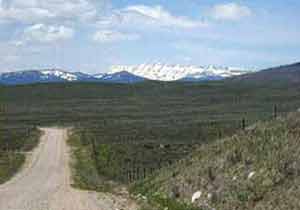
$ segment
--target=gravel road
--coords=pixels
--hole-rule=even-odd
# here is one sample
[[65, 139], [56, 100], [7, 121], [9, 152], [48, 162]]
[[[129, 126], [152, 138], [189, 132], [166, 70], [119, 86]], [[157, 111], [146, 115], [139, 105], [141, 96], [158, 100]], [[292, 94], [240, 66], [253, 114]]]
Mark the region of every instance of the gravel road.
[[109, 194], [81, 191], [71, 188], [71, 174], [69, 165], [70, 159], [69, 149], [66, 143], [67, 135], [67, 130], [58, 128], [43, 128], [44, 134], [39, 145], [28, 157], [25, 165], [21, 171], [13, 178], [8, 182], [0, 186], [0, 210], [122, 210], [134, 210], [137, 208], [135, 203], [125, 198]]

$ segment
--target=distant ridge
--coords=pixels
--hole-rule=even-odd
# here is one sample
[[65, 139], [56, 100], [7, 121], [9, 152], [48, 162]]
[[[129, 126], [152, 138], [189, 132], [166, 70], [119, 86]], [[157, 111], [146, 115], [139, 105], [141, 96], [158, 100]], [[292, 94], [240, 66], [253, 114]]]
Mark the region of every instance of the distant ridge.
[[280, 67], [275, 67], [267, 69], [257, 72], [249, 74], [246, 74], [230, 78], [227, 80], [230, 81], [242, 82], [253, 83], [263, 84], [272, 83], [278, 83], [278, 82], [282, 83], [287, 82], [291, 84], [300, 83], [300, 62], [292, 64], [279, 66]]

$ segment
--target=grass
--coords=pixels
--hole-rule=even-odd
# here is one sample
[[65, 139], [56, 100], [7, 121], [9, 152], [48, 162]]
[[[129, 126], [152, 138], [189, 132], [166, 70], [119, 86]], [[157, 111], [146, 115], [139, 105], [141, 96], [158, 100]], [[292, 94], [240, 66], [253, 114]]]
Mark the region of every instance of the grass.
[[20, 170], [22, 166], [25, 161], [25, 154], [31, 150], [38, 144], [41, 133], [38, 130], [32, 129], [28, 135], [30, 136], [18, 137], [16, 137], [8, 139], [2, 139], [0, 142], [3, 142], [0, 144], [1, 146], [5, 145], [5, 151], [4, 149], [0, 150], [0, 184], [1, 184], [7, 181]]
[[1, 152], [0, 155], [0, 184], [1, 184], [9, 180], [16, 172], [20, 170], [21, 167], [25, 160], [25, 158], [24, 154], [15, 153], [11, 152]]
[[105, 192], [107, 191], [111, 191], [113, 186], [105, 178], [100, 176], [94, 163], [90, 151], [86, 147], [82, 147], [80, 140], [77, 135], [72, 134], [69, 139], [68, 142], [71, 147], [72, 151], [72, 171], [73, 183], [73, 187], [81, 189], [99, 191]]
[[[30, 130], [24, 129], [26, 130], [9, 130], [10, 133], [15, 135], [1, 135], [0, 142], [0, 184], [1, 184], [7, 181], [14, 175], [19, 171], [25, 161], [25, 154], [34, 148], [38, 144], [41, 133], [37, 129], [31, 128]], [[23, 135], [25, 131], [26, 135]], [[3, 132], [6, 130], [2, 131]]]
[[273, 121], [262, 123], [257, 123], [255, 127], [251, 129], [206, 146], [202, 146], [189, 157], [181, 161], [172, 168], [168, 168], [163, 170], [155, 176], [135, 185], [132, 190], [137, 193], [140, 193], [148, 197], [159, 193], [171, 199], [189, 203], [194, 192], [198, 191], [202, 191], [202, 196], [193, 206], [204, 209], [211, 208], [228, 210], [235, 209], [300, 209], [300, 204], [299, 200], [300, 192], [299, 186], [300, 182], [300, 113], [293, 113], [286, 118], [282, 118]]

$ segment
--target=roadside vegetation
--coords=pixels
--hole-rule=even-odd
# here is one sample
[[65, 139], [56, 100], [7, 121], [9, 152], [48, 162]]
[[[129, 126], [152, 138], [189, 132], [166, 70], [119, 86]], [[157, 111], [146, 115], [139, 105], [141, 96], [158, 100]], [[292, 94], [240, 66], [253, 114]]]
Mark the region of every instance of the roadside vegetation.
[[73, 133], [69, 135], [68, 143], [71, 147], [72, 161], [72, 167], [73, 187], [81, 189], [91, 190], [104, 192], [109, 191], [113, 189], [112, 183], [107, 182], [110, 181], [99, 174], [95, 163], [93, 157], [91, 150], [88, 144], [84, 144], [80, 138]]
[[22, 166], [25, 160], [26, 152], [30, 151], [38, 144], [40, 136], [40, 131], [33, 127], [11, 128], [4, 128], [0, 128], [0, 184], [1, 184], [10, 179]]

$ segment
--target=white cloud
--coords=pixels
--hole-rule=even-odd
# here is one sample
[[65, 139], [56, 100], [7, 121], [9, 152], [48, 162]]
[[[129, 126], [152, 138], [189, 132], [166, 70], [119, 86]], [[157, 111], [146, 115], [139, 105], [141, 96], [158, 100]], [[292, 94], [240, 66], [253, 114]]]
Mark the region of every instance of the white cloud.
[[96, 16], [97, 11], [94, 5], [87, 0], [13, 0], [9, 1], [0, 1], [0, 20], [3, 22], [12, 21], [16, 22], [29, 23], [36, 23], [44, 21], [71, 21], [69, 20], [83, 21], [92, 18]]
[[[72, 38], [74, 34], [74, 29], [63, 26], [56, 26], [41, 24], [35, 24], [25, 29], [24, 32], [22, 42], [35, 42], [48, 43], [65, 40]], [[17, 41], [17, 45], [20, 45], [20, 40], [18, 43]]]
[[98, 25], [103, 26], [111, 26], [122, 25], [133, 26], [141, 27], [146, 25], [156, 27], [182, 28], [189, 29], [207, 26], [207, 24], [200, 20], [191, 19], [191, 18], [183, 16], [176, 16], [171, 13], [161, 6], [153, 6], [153, 7], [142, 5], [134, 5], [119, 10], [115, 10], [111, 16], [103, 18], [98, 22]]
[[125, 33], [117, 31], [107, 30], [100, 30], [96, 32], [93, 37], [93, 40], [97, 42], [108, 43], [120, 41], [126, 41], [124, 40], [130, 41], [137, 40], [141, 37], [137, 34], [129, 33]]
[[194, 20], [181, 16], [177, 16], [173, 15], [162, 7], [160, 6], [156, 6], [152, 7], [141, 5], [134, 5], [136, 6], [131, 6], [126, 8], [125, 11], [129, 12], [136, 13], [136, 15], [143, 16], [147, 18], [155, 24], [158, 24], [164, 26], [170, 26], [186, 28], [192, 28], [201, 27], [205, 25], [202, 21]]
[[252, 12], [250, 8], [246, 6], [240, 5], [236, 3], [228, 3], [224, 4], [219, 4], [214, 6], [211, 11], [211, 15], [214, 19], [219, 20], [229, 20], [234, 21], [242, 19], [240, 18], [248, 17], [252, 15]]

